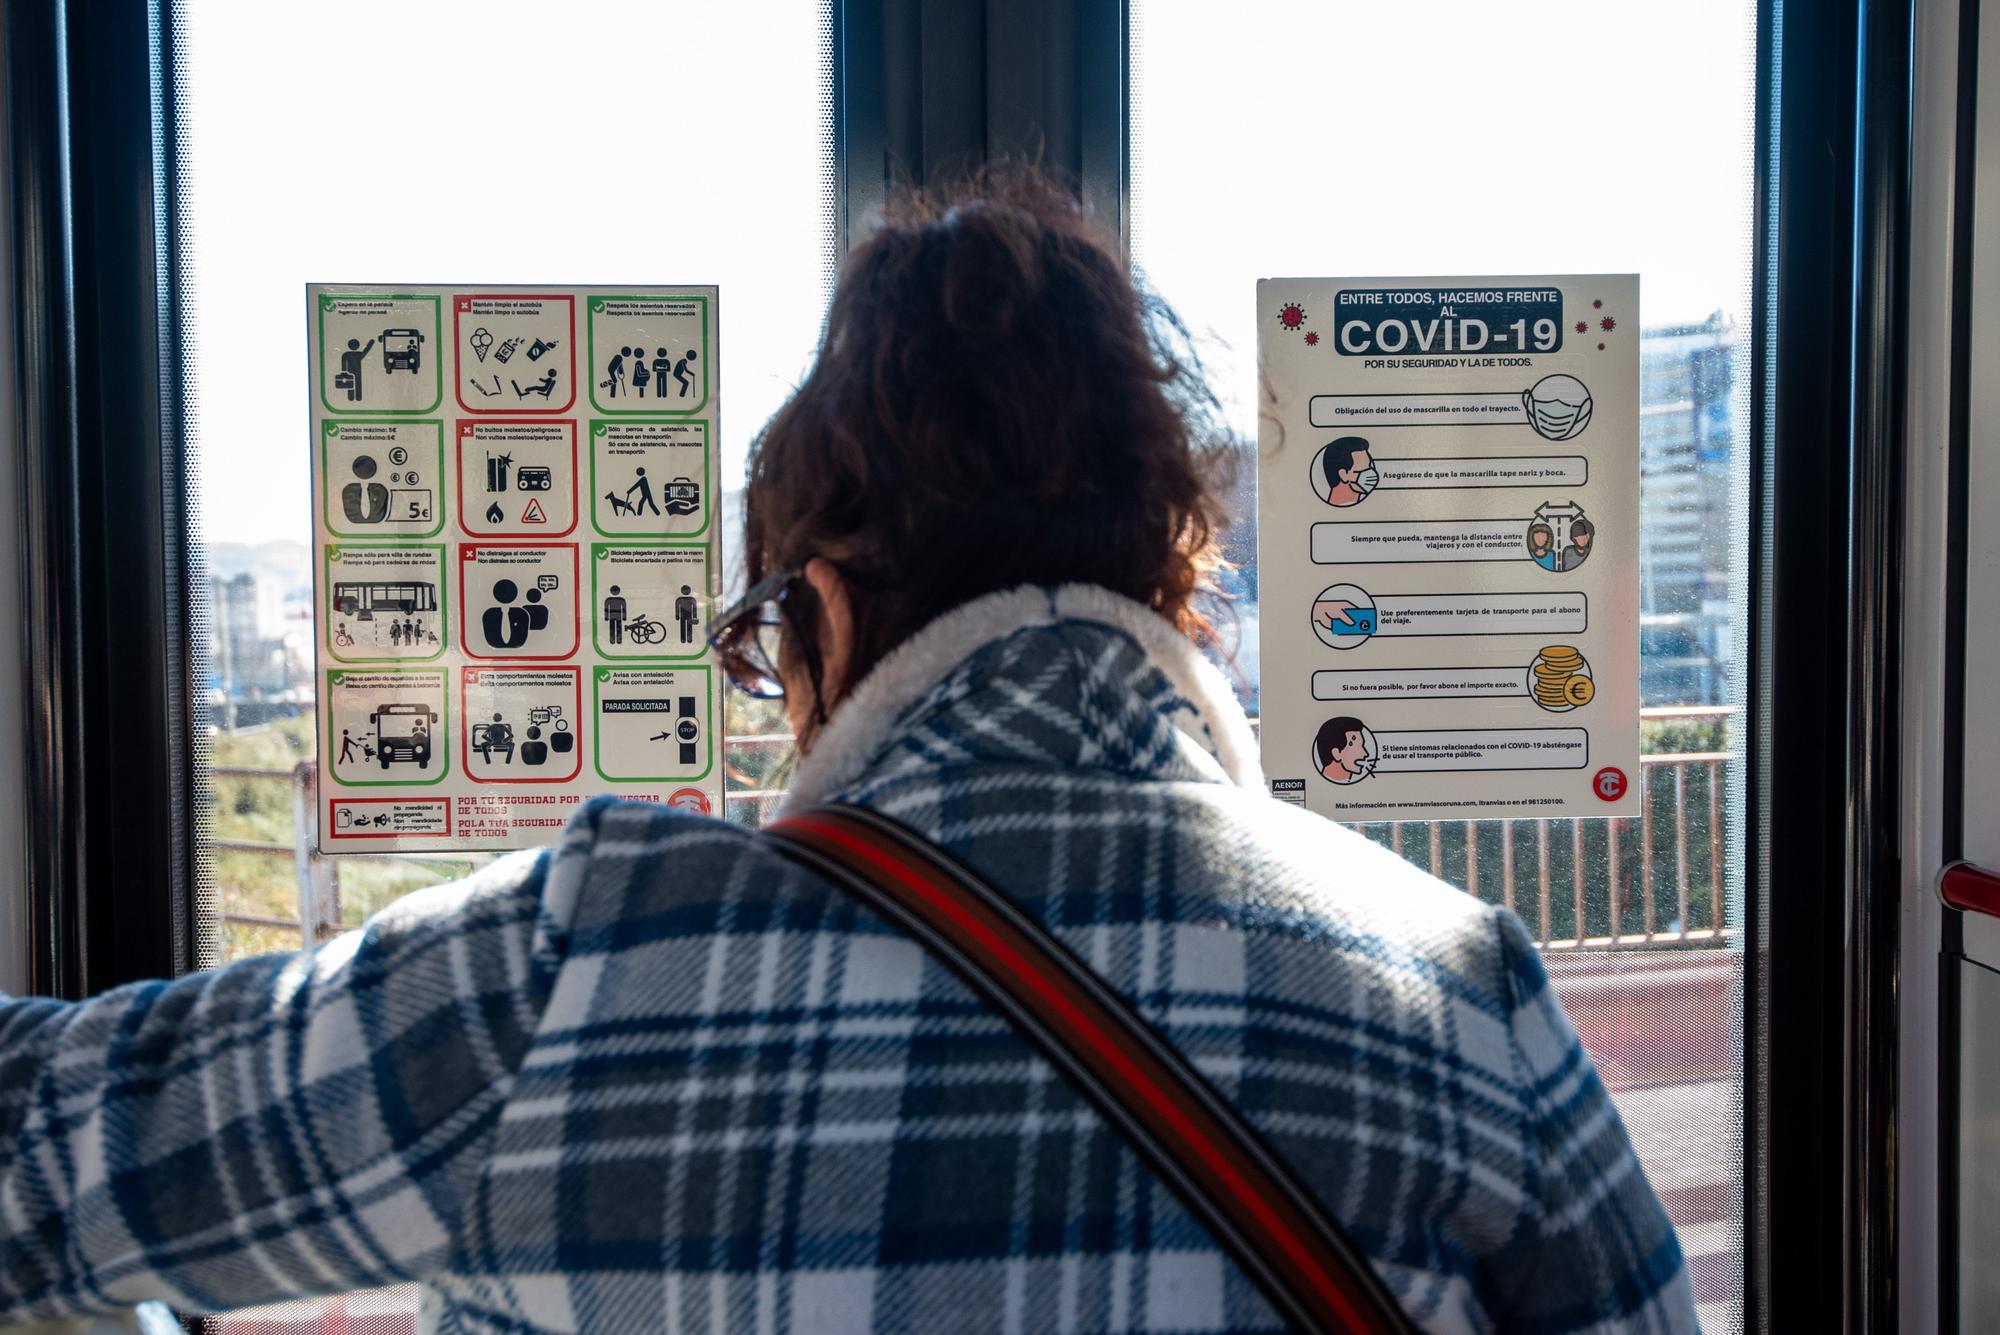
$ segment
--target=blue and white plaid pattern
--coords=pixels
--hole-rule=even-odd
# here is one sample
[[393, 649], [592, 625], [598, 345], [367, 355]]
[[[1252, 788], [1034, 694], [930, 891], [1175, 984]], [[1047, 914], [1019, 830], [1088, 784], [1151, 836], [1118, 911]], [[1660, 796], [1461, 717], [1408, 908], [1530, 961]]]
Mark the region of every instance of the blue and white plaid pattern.
[[[422, 1278], [441, 1293], [444, 1329], [489, 1332], [689, 1330], [1222, 1332], [1279, 1329], [1267, 1305], [1092, 1111], [947, 972], [873, 916], [736, 828], [671, 811], [605, 802], [586, 808], [551, 856], [513, 859], [461, 886], [412, 898], [317, 953], [252, 962], [79, 1004], [0, 1002], [0, 1318], [57, 1314], [150, 1297], [205, 1309]], [[1008, 632], [963, 661], [913, 707], [850, 797], [912, 825], [984, 871], [1087, 958], [1228, 1093], [1338, 1216], [1421, 1326], [1429, 1331], [1693, 1331], [1690, 1291], [1675, 1237], [1520, 925], [1333, 825], [1232, 785], [1185, 727], [1191, 711], [1128, 634], [1104, 625], [1065, 620]]]

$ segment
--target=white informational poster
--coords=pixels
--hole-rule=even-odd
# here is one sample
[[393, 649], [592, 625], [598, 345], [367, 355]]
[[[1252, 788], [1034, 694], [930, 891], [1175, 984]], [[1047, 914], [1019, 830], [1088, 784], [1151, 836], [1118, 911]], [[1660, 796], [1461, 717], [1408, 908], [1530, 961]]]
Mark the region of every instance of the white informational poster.
[[1639, 282], [1635, 275], [1487, 278], [1265, 279], [1257, 287], [1263, 398], [1259, 460], [1262, 763], [1275, 795], [1341, 821], [1633, 816], [1639, 813]]
[[721, 686], [705, 640], [719, 573], [717, 509], [717, 288], [325, 285], [307, 288], [314, 502], [319, 756], [319, 846], [322, 852], [507, 849], [551, 843], [581, 800], [605, 792], [709, 813], [720, 811]]

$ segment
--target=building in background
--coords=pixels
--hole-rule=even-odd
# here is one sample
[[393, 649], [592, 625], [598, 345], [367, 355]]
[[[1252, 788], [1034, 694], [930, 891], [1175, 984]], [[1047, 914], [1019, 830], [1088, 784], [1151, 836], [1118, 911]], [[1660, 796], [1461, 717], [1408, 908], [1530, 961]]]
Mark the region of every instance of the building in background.
[[1714, 704], [1727, 702], [1731, 656], [1729, 598], [1730, 546], [1733, 529], [1731, 458], [1737, 334], [1718, 314], [1699, 324], [1658, 328], [1644, 333], [1641, 354], [1641, 532], [1640, 536], [1641, 696], [1643, 705]]
[[308, 709], [314, 696], [310, 575], [300, 576], [306, 551], [302, 544], [269, 544], [217, 562], [224, 569], [209, 580], [211, 702], [216, 723], [228, 732]]

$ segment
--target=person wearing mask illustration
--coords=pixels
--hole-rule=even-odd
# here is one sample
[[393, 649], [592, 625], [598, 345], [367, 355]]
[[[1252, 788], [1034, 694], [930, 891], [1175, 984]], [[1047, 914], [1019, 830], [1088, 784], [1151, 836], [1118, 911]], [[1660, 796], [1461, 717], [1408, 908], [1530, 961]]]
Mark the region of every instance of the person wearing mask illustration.
[[1594, 539], [1594, 527], [1588, 519], [1580, 517], [1571, 524], [1569, 530], [1569, 544], [1564, 548], [1557, 568], [1563, 571], [1575, 570], [1588, 559]]
[[1335, 439], [1321, 451], [1325, 490], [1323, 496], [1327, 503], [1338, 508], [1350, 507], [1362, 501], [1379, 484], [1379, 475], [1369, 450], [1369, 443], [1365, 438], [1350, 436]]

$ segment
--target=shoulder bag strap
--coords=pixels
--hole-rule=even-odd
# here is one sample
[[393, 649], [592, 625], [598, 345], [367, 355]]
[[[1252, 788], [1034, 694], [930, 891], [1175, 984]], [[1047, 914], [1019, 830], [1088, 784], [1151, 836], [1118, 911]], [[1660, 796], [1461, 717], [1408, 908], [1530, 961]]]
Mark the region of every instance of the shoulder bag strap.
[[1232, 1105], [1156, 1030], [1048, 929], [950, 854], [898, 823], [861, 807], [835, 805], [816, 808], [764, 826], [763, 833], [785, 854], [829, 878], [925, 946], [1013, 1025], [1126, 1140], [1296, 1330], [1310, 1332], [1404, 1333], [1414, 1330], [1366, 1259]]

